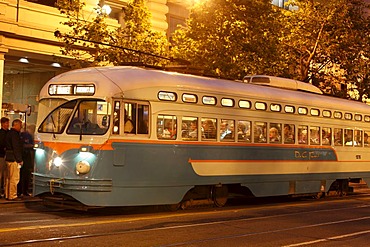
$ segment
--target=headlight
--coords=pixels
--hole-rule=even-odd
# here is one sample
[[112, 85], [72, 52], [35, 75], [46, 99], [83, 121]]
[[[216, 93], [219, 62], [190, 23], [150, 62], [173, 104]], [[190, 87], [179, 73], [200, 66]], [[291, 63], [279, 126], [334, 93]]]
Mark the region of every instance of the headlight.
[[79, 161], [76, 165], [76, 173], [79, 174], [85, 174], [89, 172], [90, 170], [90, 166], [89, 162], [85, 161], [84, 159], [83, 161]]
[[60, 157], [56, 157], [53, 162], [56, 167], [57, 167], [61, 166], [63, 162], [61, 158]]

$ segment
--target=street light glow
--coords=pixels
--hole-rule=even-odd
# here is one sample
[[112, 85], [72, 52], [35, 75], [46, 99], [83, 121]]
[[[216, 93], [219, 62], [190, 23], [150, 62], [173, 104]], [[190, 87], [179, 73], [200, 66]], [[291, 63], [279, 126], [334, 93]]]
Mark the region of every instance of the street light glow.
[[110, 6], [105, 4], [100, 8], [102, 9], [102, 13], [108, 15], [110, 14], [112, 10]]

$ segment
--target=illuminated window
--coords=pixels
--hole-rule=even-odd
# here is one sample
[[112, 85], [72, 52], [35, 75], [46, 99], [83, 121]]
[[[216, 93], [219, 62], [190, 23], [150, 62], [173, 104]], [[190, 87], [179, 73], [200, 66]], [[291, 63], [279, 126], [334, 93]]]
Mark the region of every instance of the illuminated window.
[[298, 125], [298, 143], [301, 144], [308, 144], [308, 126], [304, 126], [300, 125], [299, 127]]
[[362, 115], [358, 114], [355, 114], [354, 120], [355, 119], [357, 121], [362, 121]]
[[272, 103], [271, 105], [270, 103], [270, 110], [276, 112], [280, 112], [281, 110], [281, 105], [280, 104], [276, 104]]
[[317, 109], [312, 108], [310, 111], [310, 114], [313, 116], [319, 116], [320, 115], [320, 111], [321, 110]]
[[310, 145], [319, 145], [320, 143], [320, 127], [316, 126], [310, 126]]
[[334, 118], [341, 119], [342, 119], [343, 115], [342, 112], [336, 111], [334, 113]]
[[266, 103], [260, 102], [256, 102], [255, 104], [255, 108], [258, 110], [266, 110], [267, 108], [267, 107]]
[[217, 124], [217, 120], [212, 118], [203, 118], [201, 119], [202, 127], [202, 140], [216, 140], [217, 134], [217, 127], [216, 129]]
[[239, 142], [243, 142], [250, 143], [251, 141], [251, 122], [249, 121], [238, 121], [238, 140]]
[[298, 109], [298, 113], [302, 115], [307, 115], [308, 113], [308, 109], [304, 107], [299, 107]]
[[196, 117], [184, 117], [186, 116], [182, 117], [182, 130], [181, 134], [182, 140], [189, 141], [199, 140], [198, 139], [198, 118]]
[[350, 113], [345, 113], [344, 116], [344, 118], [348, 120], [352, 120], [353, 119], [353, 115]]
[[222, 98], [221, 101], [221, 105], [224, 106], [229, 107], [233, 107], [234, 105], [234, 100], [229, 98]]
[[223, 141], [234, 141], [234, 135], [235, 137], [234, 129], [235, 131], [234, 124], [234, 120], [229, 120], [221, 119], [220, 126], [220, 140]]
[[266, 143], [267, 141], [267, 123], [265, 122], [254, 122], [254, 142], [257, 143]]
[[239, 103], [239, 107], [242, 108], [250, 109], [251, 107], [251, 102], [246, 100], [240, 100]]
[[63, 132], [75, 108], [77, 104], [77, 100], [73, 100], [63, 104], [52, 111], [43, 121], [38, 130], [39, 132], [44, 133], [50, 133], [59, 134]]
[[157, 135], [158, 139], [162, 139], [173, 140], [177, 138], [177, 121], [176, 116], [168, 115], [158, 115], [157, 122]]
[[109, 117], [111, 113], [110, 105], [103, 101], [89, 100], [82, 100], [78, 105], [67, 130], [67, 134], [90, 135], [100, 135], [105, 133], [109, 126]]
[[294, 106], [286, 105], [285, 108], [285, 112], [288, 113], [294, 113], [295, 111], [295, 107]]
[[285, 145], [286, 144], [290, 144], [295, 143], [295, 125], [293, 124], [284, 124], [283, 135]]
[[354, 130], [354, 146], [358, 146], [358, 147], [362, 146], [362, 130]]
[[369, 139], [370, 131], [364, 131], [364, 146], [366, 147], [370, 147], [368, 137]]
[[322, 145], [331, 145], [332, 133], [331, 128], [325, 127], [323, 127], [322, 130]]
[[217, 101], [215, 97], [211, 96], [203, 96], [202, 100], [203, 104], [208, 105], [216, 105]]
[[326, 117], [330, 118], [331, 116], [331, 111], [328, 110], [324, 110], [323, 112], [323, 116]]
[[334, 145], [337, 146], [342, 146], [343, 144], [343, 130], [339, 128], [334, 128]]
[[176, 93], [171, 92], [167, 92], [161, 91], [158, 93], [158, 97], [160, 100], [171, 101], [175, 101], [177, 100], [177, 96]]
[[281, 143], [282, 141], [281, 124], [277, 123], [270, 123], [269, 132], [269, 142], [272, 143]]
[[353, 146], [354, 144], [353, 139], [354, 141], [353, 136], [353, 130], [351, 129], [345, 129], [344, 132], [344, 137], [345, 141], [344, 142], [346, 146]]
[[183, 102], [192, 103], [197, 103], [198, 99], [196, 95], [192, 94], [185, 94], [185, 92], [182, 96], [182, 98]]

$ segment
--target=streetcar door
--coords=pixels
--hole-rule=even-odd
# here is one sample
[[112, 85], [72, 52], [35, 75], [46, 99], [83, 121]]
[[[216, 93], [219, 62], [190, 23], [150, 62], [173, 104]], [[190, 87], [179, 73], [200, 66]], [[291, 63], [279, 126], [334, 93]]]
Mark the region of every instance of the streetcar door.
[[[145, 102], [131, 101], [123, 101], [118, 99], [113, 101], [114, 110], [113, 113], [113, 123], [112, 136], [122, 137], [130, 139], [131, 138], [149, 138], [149, 103]], [[127, 146], [130, 145], [126, 142], [116, 142], [112, 144], [114, 151], [114, 160], [113, 164], [116, 166], [121, 166], [125, 165], [126, 161]]]

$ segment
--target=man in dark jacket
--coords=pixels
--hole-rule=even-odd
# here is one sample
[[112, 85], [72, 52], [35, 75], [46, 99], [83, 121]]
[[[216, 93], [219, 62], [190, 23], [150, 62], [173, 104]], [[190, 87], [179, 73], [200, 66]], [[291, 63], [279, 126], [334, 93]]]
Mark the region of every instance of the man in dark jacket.
[[6, 170], [5, 155], [5, 142], [6, 134], [9, 129], [9, 118], [5, 117], [2, 117], [0, 121], [1, 122], [0, 137], [0, 199], [3, 195], [3, 190], [5, 193], [5, 182], [6, 178], [5, 174]]
[[20, 169], [23, 164], [22, 154], [23, 150], [23, 143], [20, 136], [20, 131], [22, 127], [22, 121], [19, 119], [15, 119], [12, 123], [12, 128], [7, 132], [5, 144], [6, 150], [5, 160], [7, 165], [7, 176], [5, 192], [5, 196], [7, 200], [20, 200], [17, 196], [17, 185], [19, 181], [20, 175]]

